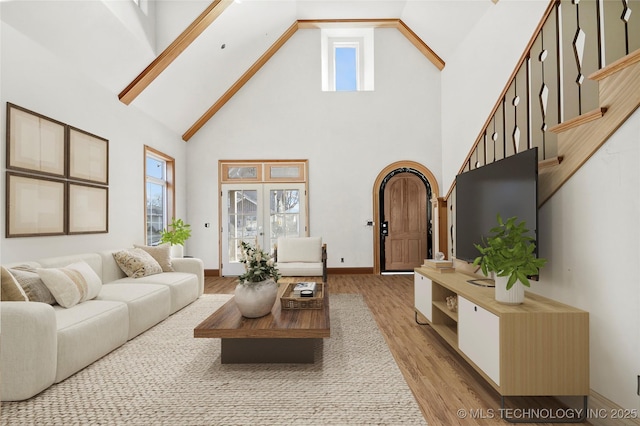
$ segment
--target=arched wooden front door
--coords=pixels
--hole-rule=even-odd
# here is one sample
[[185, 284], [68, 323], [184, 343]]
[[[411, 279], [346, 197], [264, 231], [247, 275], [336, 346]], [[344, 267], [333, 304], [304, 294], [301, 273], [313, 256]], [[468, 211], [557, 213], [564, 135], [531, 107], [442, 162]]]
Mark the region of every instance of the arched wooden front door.
[[393, 175], [384, 186], [383, 201], [383, 213], [382, 232], [384, 256], [384, 271], [408, 271], [423, 264], [424, 259], [428, 256], [429, 225], [428, 210], [428, 203], [429, 195], [425, 183], [417, 174], [406, 172]]
[[[402, 160], [390, 164], [380, 171], [373, 185], [373, 207], [374, 217], [372, 230], [373, 232], [373, 256], [374, 262], [373, 269], [373, 273], [376, 274], [386, 271], [386, 261], [385, 244], [386, 236], [383, 236], [383, 222], [389, 220], [385, 218], [385, 208], [387, 204], [385, 200], [385, 190], [387, 185], [396, 175], [409, 174], [418, 177], [426, 191], [424, 198], [427, 213], [425, 215], [428, 225], [434, 213], [431, 207], [432, 197], [437, 197], [440, 191], [437, 180], [431, 171], [421, 164], [410, 160]], [[427, 249], [425, 259], [432, 255], [429, 250], [433, 251], [437, 246], [433, 240], [433, 231], [435, 227], [426, 232]], [[412, 267], [405, 270], [414, 270]], [[418, 266], [421, 265], [424, 260], [423, 258], [421, 262]]]

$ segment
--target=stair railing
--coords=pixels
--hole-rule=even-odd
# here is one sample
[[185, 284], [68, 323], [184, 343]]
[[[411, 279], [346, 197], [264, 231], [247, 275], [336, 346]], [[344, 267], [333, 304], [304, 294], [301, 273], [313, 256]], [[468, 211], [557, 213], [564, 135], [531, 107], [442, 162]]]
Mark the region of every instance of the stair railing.
[[640, 0], [552, 0], [536, 30], [465, 161], [460, 172], [468, 171], [533, 147], [538, 147], [541, 167], [558, 164], [563, 160], [558, 157], [557, 135], [550, 130], [566, 121], [580, 116], [598, 108], [598, 82], [587, 77], [594, 72], [640, 48]]

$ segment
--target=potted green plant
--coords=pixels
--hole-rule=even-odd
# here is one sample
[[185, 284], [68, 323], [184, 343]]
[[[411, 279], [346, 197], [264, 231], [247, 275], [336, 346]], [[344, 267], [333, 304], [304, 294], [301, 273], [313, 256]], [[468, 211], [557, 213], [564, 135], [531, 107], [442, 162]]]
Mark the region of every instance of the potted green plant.
[[271, 310], [276, 300], [278, 286], [277, 282], [280, 278], [280, 274], [273, 257], [261, 249], [257, 244], [253, 246], [243, 241], [241, 244], [242, 255], [241, 260], [245, 267], [245, 273], [239, 276], [239, 282], [236, 287], [235, 292], [235, 301], [242, 315], [249, 318], [257, 318], [268, 314]]
[[547, 263], [546, 259], [535, 257], [535, 239], [529, 235], [524, 221], [518, 222], [515, 216], [503, 221], [499, 213], [497, 219], [497, 226], [490, 230], [491, 236], [483, 239], [483, 244], [474, 244], [480, 255], [474, 260], [473, 265], [480, 265], [483, 274], [488, 277], [491, 272], [495, 273], [496, 289], [496, 298], [499, 302], [516, 304], [524, 302], [524, 286], [530, 287], [529, 276], [538, 275], [539, 269]]
[[160, 243], [170, 243], [172, 250], [172, 257], [183, 257], [184, 242], [191, 236], [190, 225], [186, 223], [181, 219], [177, 219], [173, 216], [171, 224], [167, 227], [172, 229], [170, 231], [166, 228], [162, 230]]

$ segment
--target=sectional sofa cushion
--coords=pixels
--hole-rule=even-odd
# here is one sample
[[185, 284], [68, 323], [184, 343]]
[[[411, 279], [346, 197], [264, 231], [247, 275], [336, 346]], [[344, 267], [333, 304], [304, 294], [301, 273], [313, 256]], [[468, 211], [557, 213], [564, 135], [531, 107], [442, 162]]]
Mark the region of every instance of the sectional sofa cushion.
[[171, 243], [165, 243], [155, 246], [149, 246], [133, 244], [135, 248], [139, 248], [145, 251], [151, 255], [160, 265], [163, 272], [174, 272], [174, 268], [172, 267], [170, 254], [171, 248]]
[[127, 304], [129, 319], [129, 326], [128, 339], [135, 337], [166, 318], [170, 315], [171, 303], [171, 293], [169, 287], [165, 285], [147, 284], [141, 284], [136, 282], [135, 284], [120, 284], [110, 283], [103, 285], [99, 295], [96, 300], [120, 301]]
[[55, 379], [56, 384], [125, 343], [128, 339], [129, 331], [129, 315], [127, 305], [119, 301], [89, 300], [75, 306], [71, 309], [67, 309], [54, 305], [57, 342], [57, 363]]
[[35, 268], [28, 264], [24, 264], [9, 268], [9, 271], [20, 285], [31, 302], [39, 302], [52, 305], [56, 303], [56, 301], [54, 297], [38, 275]]
[[35, 270], [54, 297], [57, 303], [62, 307], [69, 308], [81, 302], [95, 298], [99, 293], [102, 286], [101, 279], [89, 265], [83, 261], [79, 261], [65, 267], [55, 268], [39, 268]]
[[10, 272], [4, 267], [0, 267], [0, 300], [5, 301], [27, 301], [29, 300], [26, 294], [22, 288], [18, 283]]
[[146, 284], [163, 285], [169, 288], [171, 296], [171, 302], [170, 313], [172, 314], [186, 306], [201, 295], [198, 276], [192, 273], [178, 272], [169, 272], [156, 275], [138, 278], [124, 278], [114, 281], [107, 285], [118, 284]]
[[162, 268], [160, 265], [151, 255], [141, 248], [134, 248], [132, 249], [116, 251], [113, 255], [118, 265], [128, 277], [137, 278], [162, 273]]

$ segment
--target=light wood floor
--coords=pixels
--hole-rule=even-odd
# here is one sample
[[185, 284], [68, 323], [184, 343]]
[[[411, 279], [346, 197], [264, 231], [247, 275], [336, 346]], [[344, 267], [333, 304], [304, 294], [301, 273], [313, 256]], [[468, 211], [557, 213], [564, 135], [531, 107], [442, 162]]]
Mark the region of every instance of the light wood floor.
[[[413, 275], [330, 275], [327, 280], [330, 294], [349, 293], [361, 294], [366, 301], [396, 361], [415, 397], [429, 425], [485, 425], [510, 424], [500, 419], [500, 396], [454, 351], [428, 326], [417, 324], [414, 317], [413, 300]], [[510, 407], [517, 409], [536, 408], [562, 409], [553, 398], [519, 398], [509, 400]], [[236, 278], [205, 277], [205, 293], [233, 293], [236, 283]], [[464, 418], [458, 415], [459, 410], [468, 415]]]

